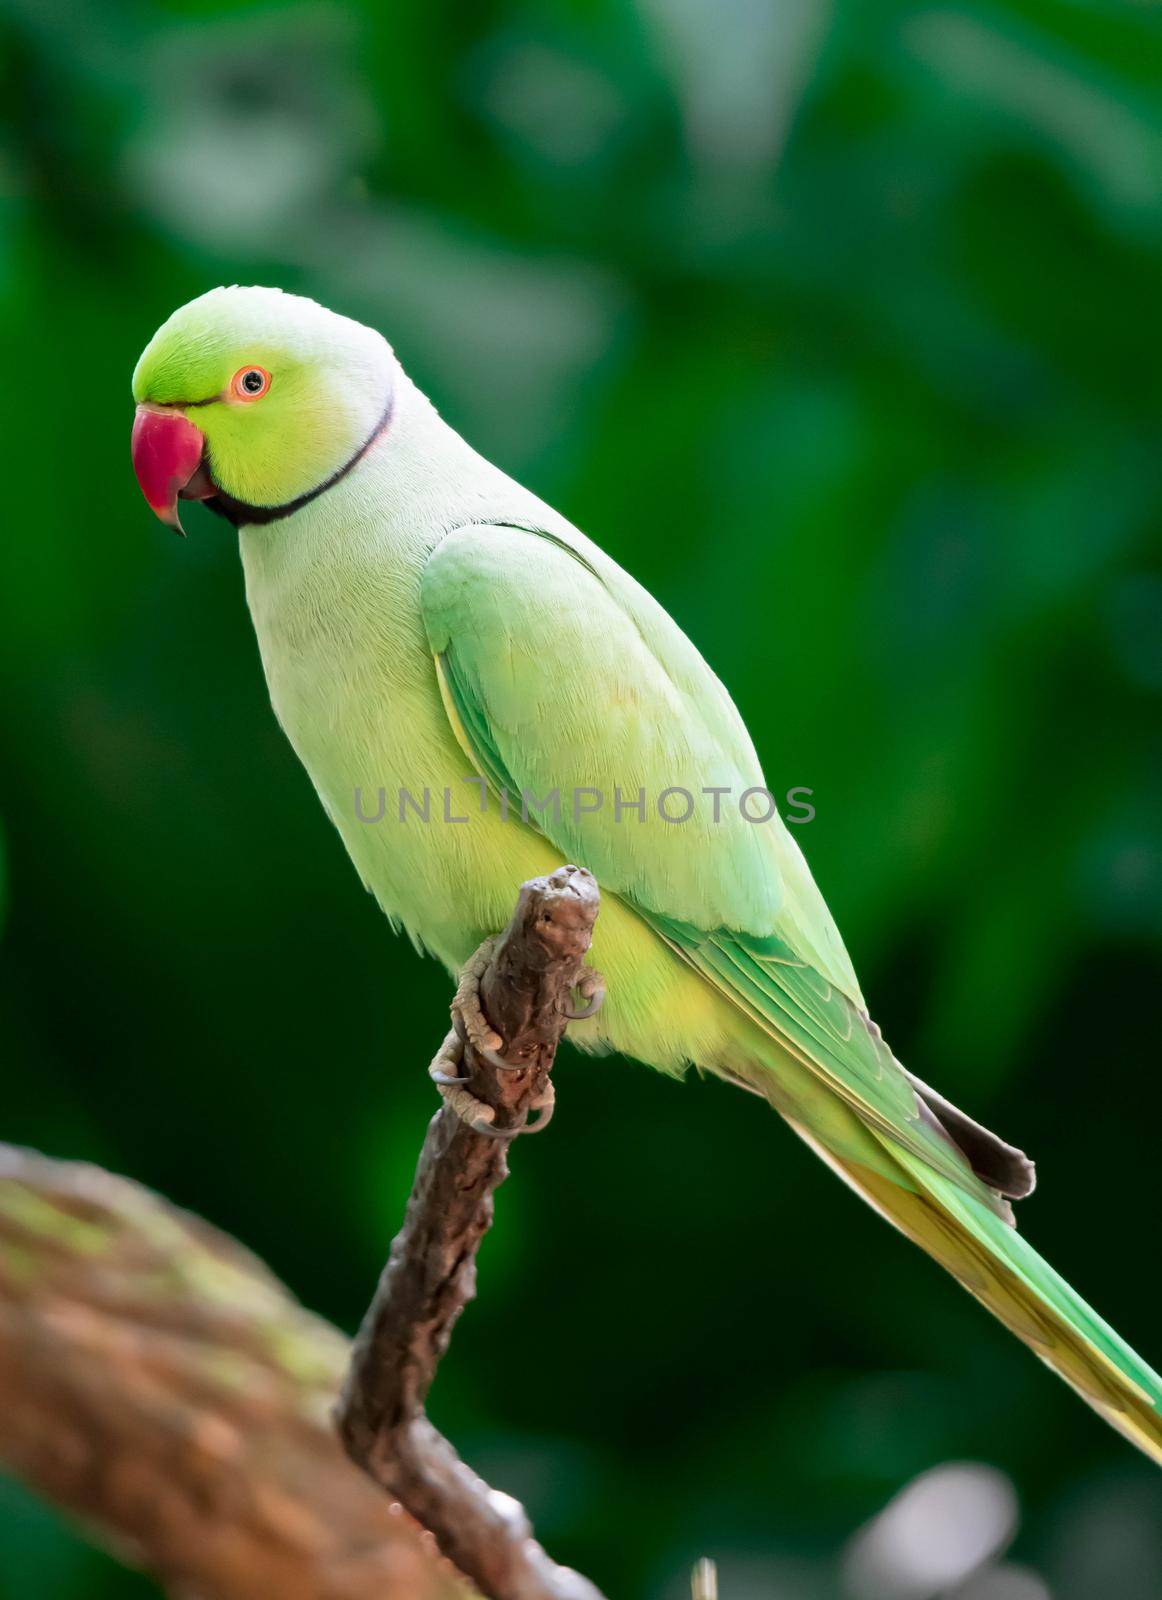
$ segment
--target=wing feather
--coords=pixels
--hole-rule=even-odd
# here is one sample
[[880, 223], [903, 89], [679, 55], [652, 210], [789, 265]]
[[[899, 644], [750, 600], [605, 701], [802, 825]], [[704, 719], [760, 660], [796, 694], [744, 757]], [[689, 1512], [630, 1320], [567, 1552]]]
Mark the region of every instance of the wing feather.
[[[513, 797], [557, 790], [562, 802], [556, 812], [529, 811], [534, 824], [565, 854], [591, 868], [603, 886], [625, 898], [688, 961], [856, 1111], [873, 1132], [908, 1151], [977, 1196], [989, 1195], [888, 1049], [867, 1014], [846, 950], [800, 852], [777, 814], [763, 824], [748, 821], [736, 802], [745, 790], [766, 787], [752, 743], [725, 689], [666, 613], [614, 563], [579, 534], [575, 550], [560, 537], [501, 525], [471, 525], [448, 534], [430, 557], [420, 590], [425, 623], [453, 726], [485, 781]], [[664, 822], [655, 809], [658, 795], [668, 789], [700, 797], [714, 786], [730, 790], [716, 816], [710, 800], [683, 825]], [[645, 816], [619, 814], [610, 797], [646, 794]], [[581, 812], [570, 802], [577, 790], [597, 790], [605, 797], [601, 810]]]

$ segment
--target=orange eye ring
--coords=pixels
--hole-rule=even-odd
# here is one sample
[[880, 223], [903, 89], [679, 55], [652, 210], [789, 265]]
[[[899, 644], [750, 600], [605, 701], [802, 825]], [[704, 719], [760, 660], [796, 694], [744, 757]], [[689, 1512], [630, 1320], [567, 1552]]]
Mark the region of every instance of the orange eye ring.
[[271, 375], [265, 368], [252, 364], [247, 364], [236, 372], [230, 381], [229, 388], [230, 397], [234, 400], [245, 403], [249, 403], [261, 398], [269, 390], [271, 383]]

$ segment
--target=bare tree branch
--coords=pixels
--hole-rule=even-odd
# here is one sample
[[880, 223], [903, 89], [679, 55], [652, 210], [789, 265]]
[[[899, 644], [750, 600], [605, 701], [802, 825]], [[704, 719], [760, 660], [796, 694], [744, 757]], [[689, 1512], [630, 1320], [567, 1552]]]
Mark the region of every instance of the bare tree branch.
[[[475, 1292], [475, 1252], [493, 1219], [493, 1192], [507, 1174], [507, 1142], [474, 1130], [446, 1104], [431, 1121], [404, 1221], [357, 1339], [336, 1421], [351, 1457], [434, 1534], [440, 1549], [493, 1600], [602, 1600], [596, 1588], [577, 1573], [554, 1564], [535, 1540], [521, 1506], [487, 1487], [461, 1460], [423, 1414], [425, 1398], [458, 1316]], [[512, 923], [498, 942], [479, 984], [484, 1017], [503, 1041], [499, 1054], [513, 1067], [504, 1071], [466, 1042], [463, 1069], [468, 1093], [496, 1109], [496, 1128], [513, 1128], [542, 1099], [590, 942], [599, 904], [596, 882], [584, 869], [566, 867], [523, 886]]]
[[0, 1144], [0, 1464], [86, 1523], [97, 1541], [158, 1578], [174, 1596], [213, 1600], [464, 1600], [468, 1592], [417, 1526], [350, 1465], [336, 1439], [328, 1415], [348, 1360], [348, 1343], [337, 1331], [302, 1309], [259, 1261], [223, 1234], [133, 1183], [89, 1166], [52, 1160]]

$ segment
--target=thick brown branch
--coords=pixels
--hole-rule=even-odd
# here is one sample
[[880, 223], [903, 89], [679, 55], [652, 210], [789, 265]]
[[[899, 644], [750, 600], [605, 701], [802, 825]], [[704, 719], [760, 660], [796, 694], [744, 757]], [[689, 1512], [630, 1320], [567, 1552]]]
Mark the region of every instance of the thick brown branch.
[[[522, 1508], [478, 1479], [424, 1416], [424, 1400], [459, 1314], [475, 1292], [475, 1254], [493, 1216], [492, 1193], [507, 1174], [506, 1142], [472, 1131], [449, 1107], [442, 1108], [430, 1123], [404, 1221], [359, 1334], [337, 1421], [352, 1458], [435, 1535], [441, 1550], [493, 1600], [602, 1600], [588, 1580], [552, 1562], [534, 1538]], [[520, 1070], [502, 1071], [465, 1046], [469, 1093], [497, 1108], [497, 1127], [513, 1127], [544, 1090], [590, 942], [599, 904], [596, 883], [585, 870], [566, 867], [523, 886], [513, 920], [500, 941], [480, 985], [484, 1013], [504, 1042], [500, 1055]]]
[[[533, 1538], [520, 1505], [481, 1483], [425, 1418], [423, 1402], [458, 1315], [475, 1291], [475, 1252], [492, 1219], [492, 1193], [506, 1174], [506, 1142], [474, 1132], [446, 1107], [431, 1121], [406, 1219], [353, 1352], [337, 1332], [299, 1307], [262, 1264], [232, 1240], [124, 1178], [0, 1145], [0, 1463], [84, 1521], [123, 1558], [155, 1574], [176, 1597], [225, 1600], [466, 1600], [449, 1560], [496, 1600], [602, 1600], [589, 1581], [553, 1563]], [[466, 1047], [468, 1091], [496, 1109], [496, 1128], [516, 1126], [545, 1088], [598, 912], [597, 887], [588, 873], [565, 868], [523, 887], [516, 913], [480, 983], [483, 1006], [515, 1070], [501, 1071]], [[326, 1417], [346, 1369], [339, 1421], [345, 1448], [392, 1499], [350, 1467]]]
[[224, 1235], [138, 1186], [89, 1166], [54, 1161], [0, 1144], [0, 1464], [81, 1519], [114, 1552], [158, 1577], [175, 1596], [225, 1600], [465, 1600], [466, 1591], [420, 1530], [353, 1468], [335, 1438], [328, 1414], [348, 1359], [347, 1340], [298, 1305], [260, 1262]]

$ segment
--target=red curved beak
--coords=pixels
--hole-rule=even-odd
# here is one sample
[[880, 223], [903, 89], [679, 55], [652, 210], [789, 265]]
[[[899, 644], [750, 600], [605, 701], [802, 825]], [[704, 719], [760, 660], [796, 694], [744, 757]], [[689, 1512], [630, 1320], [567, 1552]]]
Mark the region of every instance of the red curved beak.
[[155, 407], [147, 403], [137, 407], [132, 433], [131, 449], [134, 471], [146, 500], [156, 515], [179, 534], [183, 534], [177, 508], [178, 497], [204, 499], [215, 492], [207, 476], [191, 490], [191, 485], [202, 463], [205, 442], [202, 432], [178, 411]]

